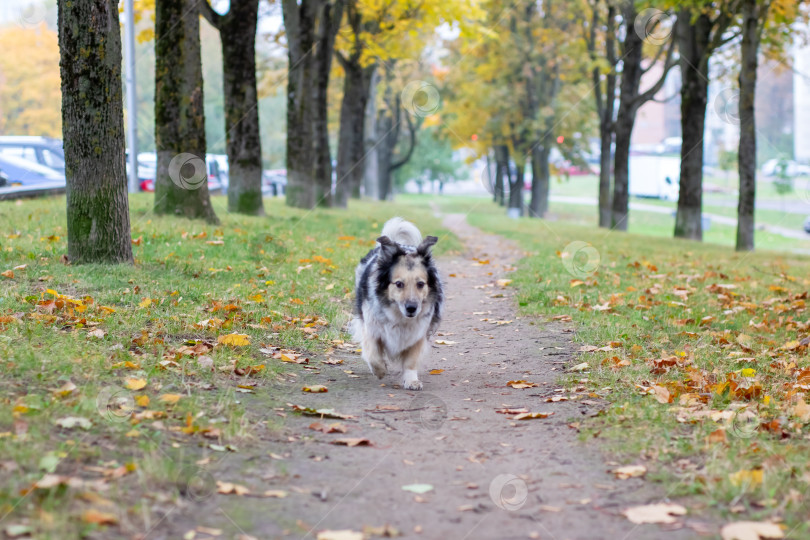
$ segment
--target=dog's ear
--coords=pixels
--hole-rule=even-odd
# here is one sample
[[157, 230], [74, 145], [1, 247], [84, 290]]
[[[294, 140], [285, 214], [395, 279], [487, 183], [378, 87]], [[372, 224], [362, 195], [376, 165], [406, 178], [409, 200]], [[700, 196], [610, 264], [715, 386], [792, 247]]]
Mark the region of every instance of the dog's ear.
[[417, 248], [417, 253], [423, 257], [429, 255], [431, 247], [438, 242], [438, 238], [434, 236], [427, 236]]
[[382, 255], [387, 258], [393, 258], [396, 254], [401, 252], [400, 246], [394, 242], [387, 236], [381, 236], [376, 240], [380, 245]]

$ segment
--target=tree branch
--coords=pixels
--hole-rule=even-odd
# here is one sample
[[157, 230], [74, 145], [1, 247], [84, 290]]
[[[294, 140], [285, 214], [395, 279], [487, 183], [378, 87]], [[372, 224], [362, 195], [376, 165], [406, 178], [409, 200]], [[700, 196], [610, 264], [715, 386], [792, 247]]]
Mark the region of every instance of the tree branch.
[[223, 16], [215, 11], [210, 4], [208, 0], [202, 0], [199, 2], [200, 10], [200, 14], [215, 28], [219, 31], [223, 17]]

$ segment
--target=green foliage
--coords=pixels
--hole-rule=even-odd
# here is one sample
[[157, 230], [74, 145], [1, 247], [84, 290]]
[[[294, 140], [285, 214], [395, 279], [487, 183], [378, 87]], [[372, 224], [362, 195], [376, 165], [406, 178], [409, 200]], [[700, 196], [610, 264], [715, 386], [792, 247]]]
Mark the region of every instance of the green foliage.
[[408, 180], [413, 180], [420, 184], [431, 181], [447, 182], [462, 178], [467, 170], [454, 154], [451, 143], [446, 134], [436, 127], [429, 127], [420, 131], [417, 137], [417, 146], [410, 160], [400, 168], [396, 170], [395, 179], [397, 185], [404, 185]]

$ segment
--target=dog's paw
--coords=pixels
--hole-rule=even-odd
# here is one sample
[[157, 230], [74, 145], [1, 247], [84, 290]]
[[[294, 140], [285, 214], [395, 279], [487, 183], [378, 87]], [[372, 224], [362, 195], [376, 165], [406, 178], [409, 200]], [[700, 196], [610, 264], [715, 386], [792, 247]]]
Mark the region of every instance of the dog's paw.
[[373, 363], [369, 364], [372, 372], [378, 379], [382, 379], [387, 373], [387, 369], [385, 363]]
[[422, 382], [418, 380], [418, 375], [416, 370], [411, 370], [405, 369], [403, 376], [403, 387], [408, 390], [422, 390]]
[[411, 390], [421, 390], [423, 389], [423, 385], [421, 381], [417, 380], [414, 380], [410, 381], [403, 381], [403, 385], [404, 389]]

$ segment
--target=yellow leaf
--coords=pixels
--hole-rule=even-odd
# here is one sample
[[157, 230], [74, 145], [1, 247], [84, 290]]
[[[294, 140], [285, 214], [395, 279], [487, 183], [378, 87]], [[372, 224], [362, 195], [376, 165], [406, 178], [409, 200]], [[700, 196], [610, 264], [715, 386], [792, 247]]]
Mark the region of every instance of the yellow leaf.
[[0, 274], [2, 276], [9, 279], [13, 279], [14, 277], [14, 273], [12, 270], [8, 270], [1, 273]]
[[442, 369], [432, 369], [434, 370], [430, 370], [429, 374], [434, 375], [440, 374], [441, 373], [445, 371]]
[[134, 390], [141, 390], [147, 385], [147, 381], [145, 379], [127, 378], [125, 381], [125, 385], [127, 389]]
[[735, 487], [739, 487], [743, 485], [747, 485], [753, 487], [759, 486], [763, 480], [763, 469], [756, 469], [754, 470], [740, 470], [735, 473], [729, 474], [729, 479]]
[[93, 509], [87, 509], [82, 515], [82, 520], [86, 523], [100, 525], [114, 525], [118, 523], [118, 519], [114, 514], [103, 512]]
[[221, 335], [218, 338], [218, 343], [226, 345], [240, 347], [250, 345], [249, 336], [245, 334], [235, 334]]
[[320, 385], [314, 385], [310, 386], [306, 386], [302, 388], [303, 393], [304, 392], [315, 393], [323, 393], [328, 392], [328, 388], [326, 386]]
[[153, 301], [151, 298], [145, 297], [139, 302], [139, 306], [142, 308], [146, 308], [150, 306], [151, 305]]
[[183, 396], [179, 394], [164, 394], [158, 397], [159, 401], [170, 404], [176, 404]]

